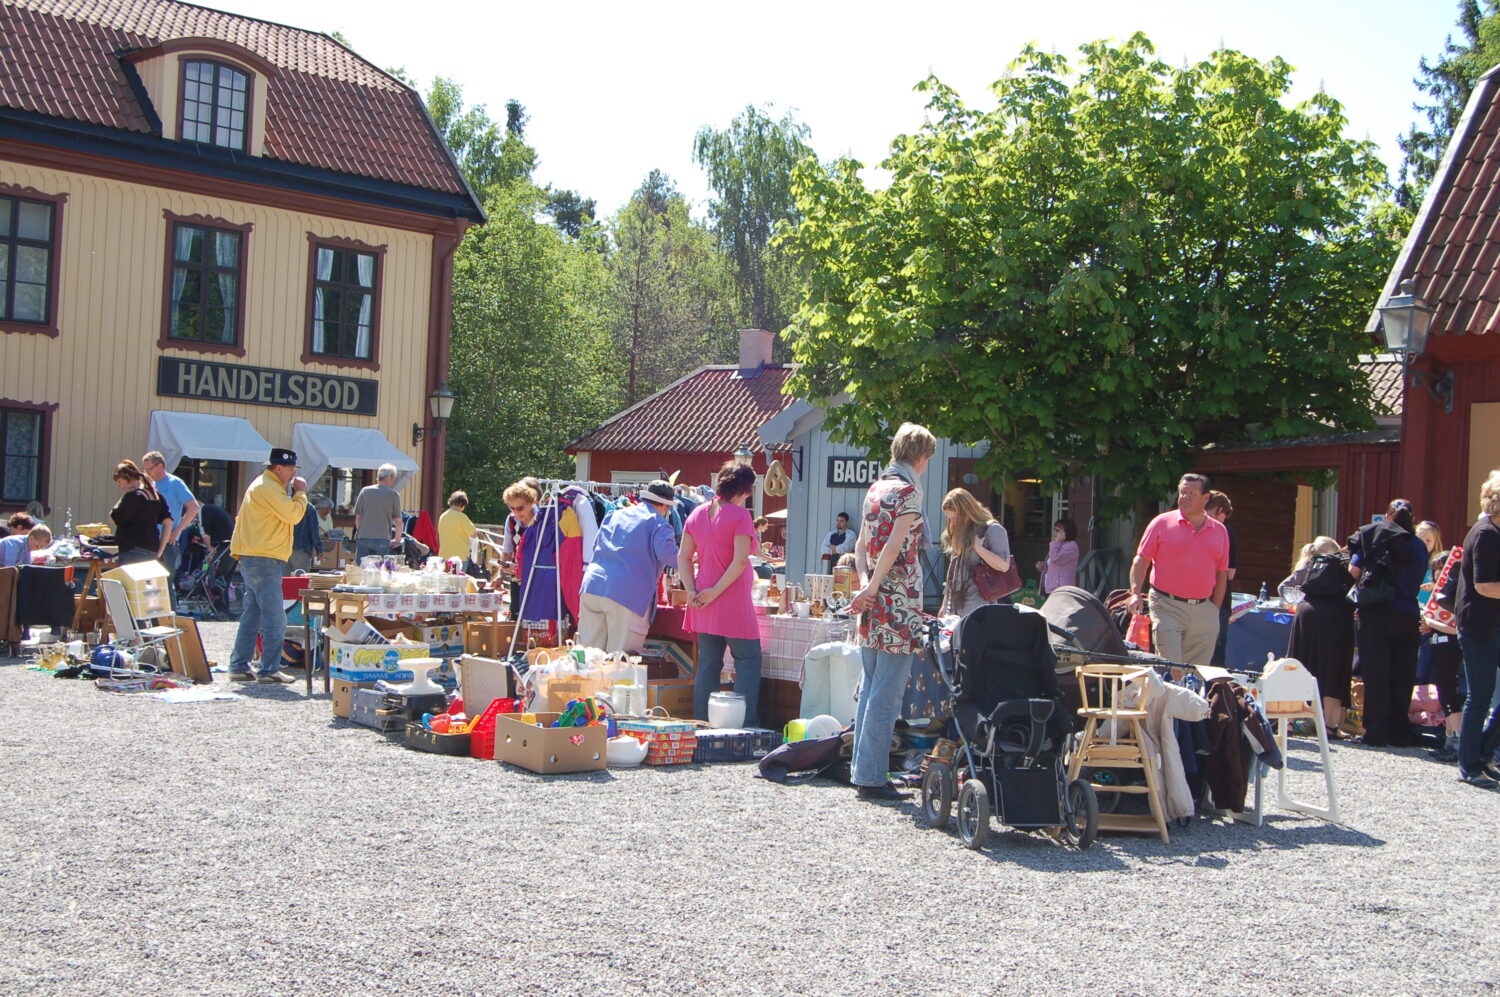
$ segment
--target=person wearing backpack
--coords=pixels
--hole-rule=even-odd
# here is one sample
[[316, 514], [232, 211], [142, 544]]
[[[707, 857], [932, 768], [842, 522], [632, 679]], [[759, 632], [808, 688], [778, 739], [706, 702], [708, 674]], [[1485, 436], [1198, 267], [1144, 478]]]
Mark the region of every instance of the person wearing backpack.
[[1280, 583], [1279, 589], [1299, 588], [1304, 598], [1297, 604], [1286, 654], [1304, 665], [1318, 682], [1328, 736], [1336, 740], [1347, 739], [1340, 727], [1344, 710], [1350, 706], [1352, 665], [1354, 650], [1354, 609], [1347, 597], [1352, 582], [1343, 550], [1334, 538], [1320, 536], [1304, 546], [1292, 574]]
[[1426, 545], [1416, 535], [1412, 505], [1404, 499], [1392, 500], [1383, 520], [1363, 526], [1350, 540], [1350, 574], [1356, 581], [1357, 637], [1361, 673], [1365, 690], [1365, 745], [1407, 747], [1415, 745], [1408, 716], [1416, 673], [1419, 642], [1419, 591], [1429, 563]]

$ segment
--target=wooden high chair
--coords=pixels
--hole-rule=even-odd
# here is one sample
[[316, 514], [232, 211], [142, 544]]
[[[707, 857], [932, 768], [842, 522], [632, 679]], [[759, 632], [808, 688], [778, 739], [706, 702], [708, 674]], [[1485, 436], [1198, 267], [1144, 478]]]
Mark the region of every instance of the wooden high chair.
[[[1150, 757], [1142, 728], [1148, 714], [1146, 708], [1152, 689], [1148, 667], [1107, 663], [1087, 663], [1076, 669], [1084, 705], [1077, 711], [1087, 722], [1068, 765], [1068, 781], [1079, 778], [1083, 768], [1138, 769], [1144, 774], [1145, 786], [1092, 783], [1096, 793], [1120, 792], [1146, 795], [1150, 814], [1099, 814], [1099, 830], [1145, 833], [1156, 832], [1164, 843], [1171, 843], [1164, 812], [1161, 781], [1155, 760]], [[1140, 693], [1129, 707], [1124, 707], [1126, 687], [1132, 683], [1138, 683]]]

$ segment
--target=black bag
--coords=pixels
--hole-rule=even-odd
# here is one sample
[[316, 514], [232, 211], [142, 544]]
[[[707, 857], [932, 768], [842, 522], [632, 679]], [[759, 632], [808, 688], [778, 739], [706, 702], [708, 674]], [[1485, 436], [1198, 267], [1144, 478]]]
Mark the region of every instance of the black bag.
[[1348, 571], [1348, 561], [1342, 554], [1318, 554], [1308, 563], [1305, 579], [1300, 587], [1305, 597], [1345, 597], [1354, 581]]
[[1393, 541], [1395, 536], [1407, 536], [1406, 530], [1385, 521], [1364, 526], [1350, 539], [1350, 551], [1360, 553], [1362, 574], [1349, 597], [1358, 607], [1366, 607], [1385, 604], [1394, 600], [1396, 593], [1394, 582]]

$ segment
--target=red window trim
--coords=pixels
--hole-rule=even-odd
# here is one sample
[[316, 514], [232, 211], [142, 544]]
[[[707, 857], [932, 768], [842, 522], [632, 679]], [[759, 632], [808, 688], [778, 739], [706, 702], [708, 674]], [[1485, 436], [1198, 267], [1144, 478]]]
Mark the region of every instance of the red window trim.
[[[166, 224], [161, 320], [158, 348], [162, 350], [177, 350], [213, 354], [228, 354], [242, 358], [246, 355], [244, 331], [248, 304], [247, 286], [248, 254], [253, 223], [238, 224], [216, 217], [201, 215], [180, 215], [165, 209], [163, 214]], [[175, 229], [178, 224], [240, 232], [242, 236], [239, 258], [238, 279], [238, 299], [235, 322], [235, 342], [231, 344], [216, 344], [177, 339], [170, 337], [172, 296], [172, 274], [174, 267], [174, 253], [173, 248]]]
[[[387, 245], [372, 245], [353, 239], [320, 236], [308, 230], [308, 277], [306, 297], [304, 349], [301, 358], [303, 364], [313, 363], [331, 366], [379, 371], [381, 316], [383, 296], [383, 271]], [[316, 269], [317, 250], [321, 246], [373, 254], [375, 258], [375, 284], [373, 292], [371, 339], [371, 355], [368, 361], [314, 353], [312, 348], [315, 293], [317, 284]]]
[[246, 93], [245, 126], [243, 130], [244, 147], [237, 149], [227, 146], [221, 146], [211, 141], [191, 140], [193, 144], [249, 155], [258, 154], [250, 148], [253, 130], [253, 113], [257, 72], [248, 66], [216, 54], [211, 58], [197, 53], [189, 52], [178, 56], [178, 88], [176, 114], [177, 126], [176, 135], [178, 141], [189, 141], [184, 138], [186, 66], [187, 62], [201, 62], [228, 68], [246, 75]]
[[63, 231], [62, 224], [64, 206], [68, 199], [68, 193], [49, 194], [28, 186], [0, 183], [0, 195], [50, 203], [54, 206], [52, 250], [49, 264], [48, 307], [48, 322], [44, 324], [33, 323], [11, 319], [0, 320], [0, 332], [44, 335], [55, 338], [61, 334], [58, 312], [61, 251]]
[[[42, 436], [38, 454], [39, 471], [37, 500], [50, 512], [49, 495], [51, 448], [54, 416], [60, 407], [59, 403], [40, 403], [0, 397], [0, 408], [4, 408], [38, 412], [42, 414]], [[24, 510], [25, 502], [18, 505], [12, 503], [0, 505], [0, 511], [7, 513]]]

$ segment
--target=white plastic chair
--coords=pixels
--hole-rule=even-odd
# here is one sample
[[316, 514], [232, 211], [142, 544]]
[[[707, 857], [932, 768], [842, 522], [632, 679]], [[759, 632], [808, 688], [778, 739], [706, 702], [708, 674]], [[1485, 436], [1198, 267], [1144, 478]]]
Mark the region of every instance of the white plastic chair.
[[167, 655], [166, 642], [181, 635], [183, 631], [177, 627], [165, 626], [153, 626], [138, 628], [130, 610], [129, 600], [123, 583], [116, 579], [100, 578], [99, 583], [110, 620], [116, 636], [115, 645], [127, 649], [139, 659], [141, 652], [155, 648]]
[[[1277, 774], [1277, 804], [1281, 809], [1321, 817], [1336, 823], [1341, 821], [1338, 795], [1317, 680], [1300, 661], [1288, 658], [1270, 661], [1254, 684], [1267, 718], [1272, 725], [1285, 762]], [[1321, 807], [1293, 799], [1288, 792], [1287, 782], [1290, 759], [1287, 750], [1288, 731], [1291, 721], [1310, 718], [1314, 724], [1320, 751], [1328, 805]], [[1263, 806], [1260, 788], [1257, 783], [1253, 823], [1259, 824]]]

